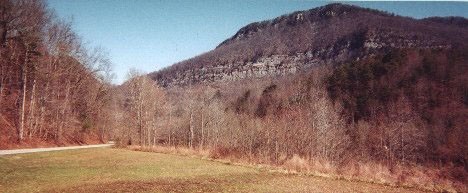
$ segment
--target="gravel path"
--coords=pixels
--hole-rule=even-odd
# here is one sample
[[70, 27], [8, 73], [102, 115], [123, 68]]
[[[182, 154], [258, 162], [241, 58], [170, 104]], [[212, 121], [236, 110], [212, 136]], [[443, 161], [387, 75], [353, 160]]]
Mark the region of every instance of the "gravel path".
[[4, 150], [0, 150], [0, 156], [5, 155], [17, 154], [30, 153], [38, 152], [57, 151], [61, 150], [80, 149], [88, 148], [105, 147], [109, 147], [113, 145], [115, 145], [111, 143], [107, 144], [90, 145], [76, 146], [60, 147], [44, 148], [40, 148], [24, 149]]

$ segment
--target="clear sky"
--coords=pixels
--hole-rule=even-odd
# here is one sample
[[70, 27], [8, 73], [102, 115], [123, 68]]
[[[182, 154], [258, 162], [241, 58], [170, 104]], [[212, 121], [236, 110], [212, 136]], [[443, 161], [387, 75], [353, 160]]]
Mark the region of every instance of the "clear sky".
[[[224, 40], [235, 34], [240, 28], [252, 22], [269, 19], [298, 10], [305, 10], [330, 3], [323, 1], [281, 1], [275, 0], [271, 1], [263, 0], [252, 1], [242, 0], [235, 1], [227, 0], [184, 0], [48, 0], [49, 7], [55, 10], [59, 17], [73, 20], [75, 31], [87, 42], [92, 46], [98, 46], [105, 47], [113, 64], [113, 69], [116, 76], [114, 83], [119, 84], [123, 82], [129, 69], [133, 67], [148, 73], [211, 50]], [[400, 15], [421, 18], [431, 16], [448, 16], [452, 15], [468, 17], [468, 2], [346, 2], [351, 4], [388, 11]]]

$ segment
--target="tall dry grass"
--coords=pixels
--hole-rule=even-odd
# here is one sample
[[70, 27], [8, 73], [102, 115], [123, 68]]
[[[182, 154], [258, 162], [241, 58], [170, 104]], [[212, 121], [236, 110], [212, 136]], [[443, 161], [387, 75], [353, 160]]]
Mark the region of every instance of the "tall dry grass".
[[304, 158], [298, 155], [294, 155], [280, 164], [276, 164], [272, 162], [265, 162], [266, 159], [257, 158], [255, 159], [228, 154], [233, 152], [230, 152], [223, 149], [202, 149], [196, 148], [192, 149], [185, 147], [175, 147], [159, 146], [145, 147], [132, 145], [125, 148], [137, 151], [152, 152], [187, 156], [216, 161], [228, 164], [248, 166], [267, 169], [271, 172], [276, 172], [292, 174], [310, 175], [330, 178], [381, 184], [390, 186], [403, 187], [412, 187], [427, 191], [444, 192], [467, 192], [466, 183], [458, 182], [440, 176], [452, 172], [460, 172], [460, 168], [445, 168], [425, 167], [414, 165], [395, 165], [390, 167], [384, 164], [373, 162], [355, 162], [340, 166], [336, 166], [325, 160], [321, 159], [316, 159], [312, 160]]

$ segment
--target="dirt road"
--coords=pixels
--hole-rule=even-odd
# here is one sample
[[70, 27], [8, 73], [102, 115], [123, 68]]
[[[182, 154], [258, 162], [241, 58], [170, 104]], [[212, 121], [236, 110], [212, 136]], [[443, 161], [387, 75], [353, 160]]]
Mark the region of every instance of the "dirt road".
[[115, 144], [111, 143], [110, 143], [108, 144], [89, 145], [77, 146], [60, 147], [44, 148], [40, 148], [24, 149], [4, 150], [0, 150], [0, 156], [5, 155], [17, 154], [30, 153], [40, 152], [55, 151], [65, 150], [78, 149], [92, 148], [101, 147], [109, 147]]

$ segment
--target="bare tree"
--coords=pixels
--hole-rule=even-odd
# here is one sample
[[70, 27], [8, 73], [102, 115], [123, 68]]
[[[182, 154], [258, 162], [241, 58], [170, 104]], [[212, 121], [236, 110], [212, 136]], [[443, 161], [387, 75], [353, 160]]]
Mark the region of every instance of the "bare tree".
[[156, 118], [160, 112], [160, 109], [163, 109], [164, 102], [164, 94], [163, 92], [154, 81], [151, 80], [140, 72], [134, 69], [130, 70], [128, 75], [129, 79], [128, 87], [126, 92], [128, 107], [129, 112], [135, 116], [135, 123], [140, 145], [151, 145], [151, 141], [156, 141], [156, 124], [160, 120]]

